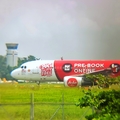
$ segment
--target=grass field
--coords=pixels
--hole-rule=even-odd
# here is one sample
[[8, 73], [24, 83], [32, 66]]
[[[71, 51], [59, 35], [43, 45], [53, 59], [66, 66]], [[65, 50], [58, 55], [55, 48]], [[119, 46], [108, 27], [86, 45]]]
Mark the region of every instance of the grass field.
[[[89, 108], [81, 109], [79, 107], [75, 106], [75, 104], [78, 100], [83, 95], [82, 90], [87, 90], [87, 88], [72, 88], [64, 87], [63, 85], [59, 84], [42, 84], [39, 86], [33, 83], [29, 83], [31, 84], [0, 84], [0, 105], [1, 103], [0, 110], [0, 120], [30, 120], [31, 100], [31, 94], [34, 95], [34, 120], [63, 120], [61, 119], [68, 120], [81, 120], [79, 119], [85, 120], [84, 115], [85, 114], [89, 114], [93, 111]], [[101, 91], [101, 90], [94, 88], [94, 91]], [[118, 88], [119, 90], [119, 86], [115, 87], [117, 86], [111, 86], [114, 88]], [[64, 104], [64, 105], [62, 104], [63, 102]]]

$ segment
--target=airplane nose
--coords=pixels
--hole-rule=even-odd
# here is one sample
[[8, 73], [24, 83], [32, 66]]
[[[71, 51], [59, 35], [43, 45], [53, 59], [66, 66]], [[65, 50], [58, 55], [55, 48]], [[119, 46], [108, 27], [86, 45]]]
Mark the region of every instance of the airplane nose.
[[11, 75], [14, 79], [14, 74], [15, 74], [14, 70], [11, 72]]
[[17, 73], [16, 70], [14, 70], [11, 72], [11, 76], [14, 78], [16, 78]]

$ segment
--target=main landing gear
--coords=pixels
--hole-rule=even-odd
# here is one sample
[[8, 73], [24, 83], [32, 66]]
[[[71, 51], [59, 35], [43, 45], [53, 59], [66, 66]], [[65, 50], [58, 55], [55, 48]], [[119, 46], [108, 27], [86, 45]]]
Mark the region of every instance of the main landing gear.
[[37, 81], [37, 84], [40, 85], [40, 81]]

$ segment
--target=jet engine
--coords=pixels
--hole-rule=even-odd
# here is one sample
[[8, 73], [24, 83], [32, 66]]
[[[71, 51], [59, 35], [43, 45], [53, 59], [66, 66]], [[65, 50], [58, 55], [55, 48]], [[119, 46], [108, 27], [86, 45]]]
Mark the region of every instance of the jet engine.
[[[75, 77], [71, 76], [67, 76], [65, 77], [64, 78], [64, 85], [68, 87], [72, 87], [83, 86], [93, 86], [93, 84], [90, 80], [88, 80], [83, 77]], [[95, 83], [94, 83], [95, 86], [97, 84]]]
[[71, 76], [68, 76], [64, 77], [64, 85], [68, 87], [74, 87], [81, 86], [82, 82], [82, 77], [75, 77]]

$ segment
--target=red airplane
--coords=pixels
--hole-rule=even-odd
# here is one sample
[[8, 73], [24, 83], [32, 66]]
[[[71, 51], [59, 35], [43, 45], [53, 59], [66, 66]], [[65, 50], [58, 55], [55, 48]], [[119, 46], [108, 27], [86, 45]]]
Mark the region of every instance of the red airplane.
[[81, 86], [90, 85], [93, 83], [90, 81], [88, 81], [84, 79], [84, 76], [87, 74], [100, 74], [107, 75], [112, 77], [116, 77], [120, 76], [120, 60], [66, 60], [60, 59], [62, 60], [39, 60], [27, 62], [23, 64], [18, 68], [14, 70], [11, 72], [11, 76], [16, 79], [25, 80], [35, 81], [39, 82], [44, 81], [59, 81], [64, 82], [65, 87], [66, 86], [72, 87]]

